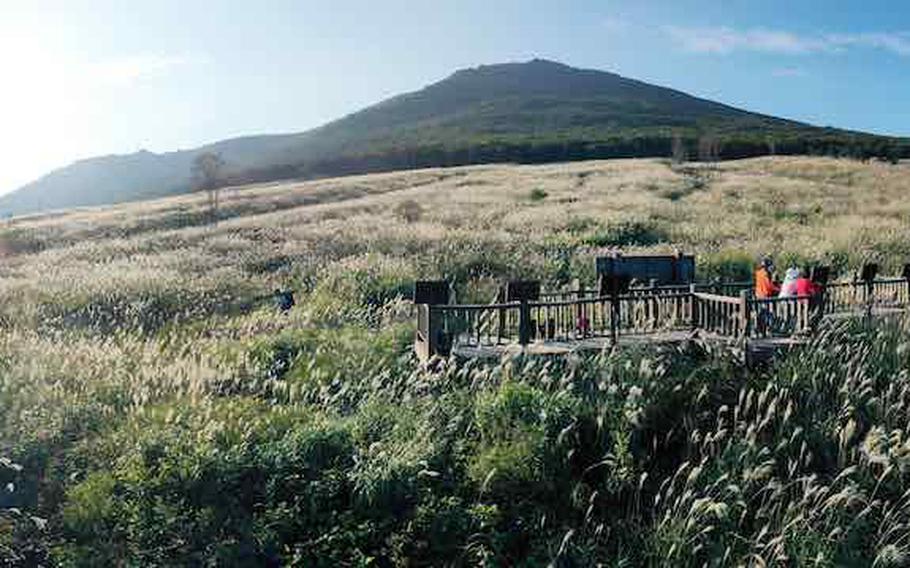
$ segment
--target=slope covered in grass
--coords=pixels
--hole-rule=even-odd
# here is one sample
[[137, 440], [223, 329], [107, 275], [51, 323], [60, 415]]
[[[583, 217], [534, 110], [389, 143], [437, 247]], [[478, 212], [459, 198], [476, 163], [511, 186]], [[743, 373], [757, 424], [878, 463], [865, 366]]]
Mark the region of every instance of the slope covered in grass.
[[[404, 298], [416, 277], [452, 277], [461, 299], [489, 302], [499, 281], [516, 275], [541, 278], [550, 286], [593, 278], [593, 257], [606, 246], [646, 251], [682, 248], [697, 253], [703, 276], [741, 278], [760, 251], [780, 258], [829, 260], [843, 272], [872, 257], [893, 272], [907, 257], [906, 167], [828, 159], [776, 158], [679, 167], [655, 160], [436, 169], [226, 190], [218, 224], [211, 225], [202, 196], [181, 196], [152, 202], [17, 219], [0, 228], [0, 512], [0, 562], [76, 565], [516, 565], [692, 565], [795, 564], [900, 566], [907, 559], [910, 522], [906, 474], [908, 335], [904, 326], [829, 329], [807, 353], [766, 372], [748, 372], [729, 353], [646, 351], [575, 358], [450, 366], [438, 374], [420, 371], [411, 353], [413, 316]], [[296, 289], [298, 304], [289, 314], [277, 313], [267, 295], [278, 286]]]

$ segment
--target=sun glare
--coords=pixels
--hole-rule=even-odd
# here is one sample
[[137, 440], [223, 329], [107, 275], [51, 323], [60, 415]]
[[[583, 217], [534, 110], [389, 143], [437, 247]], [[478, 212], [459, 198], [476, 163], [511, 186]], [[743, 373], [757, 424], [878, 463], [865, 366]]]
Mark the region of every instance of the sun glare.
[[78, 67], [55, 48], [54, 43], [45, 41], [37, 30], [17, 30], [10, 34], [0, 35], [0, 67], [4, 70], [5, 86], [0, 92], [0, 127], [3, 131], [0, 141], [0, 155], [4, 156], [4, 164], [0, 171], [0, 192], [5, 192], [36, 177], [51, 168], [59, 165], [74, 151], [73, 132], [79, 128], [80, 110], [87, 103], [86, 84], [78, 72]]

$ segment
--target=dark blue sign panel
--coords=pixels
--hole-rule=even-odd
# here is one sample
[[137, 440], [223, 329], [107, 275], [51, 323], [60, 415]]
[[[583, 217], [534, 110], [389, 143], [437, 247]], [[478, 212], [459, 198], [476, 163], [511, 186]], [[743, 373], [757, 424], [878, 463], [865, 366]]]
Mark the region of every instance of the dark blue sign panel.
[[510, 302], [519, 301], [538, 301], [540, 297], [540, 291], [541, 287], [539, 281], [510, 281], [507, 285], [506, 299]]
[[877, 263], [866, 263], [862, 268], [861, 276], [861, 280], [867, 282], [871, 282], [875, 280], [878, 273], [879, 267]]
[[628, 256], [600, 257], [596, 259], [597, 272], [599, 276], [624, 281], [638, 280], [644, 282], [656, 281], [657, 284], [684, 284], [693, 282], [695, 278], [695, 258], [691, 255], [671, 255], [667, 256]]
[[450, 296], [450, 287], [448, 281], [419, 281], [415, 283], [414, 294], [414, 303], [417, 304], [443, 305], [448, 304]]

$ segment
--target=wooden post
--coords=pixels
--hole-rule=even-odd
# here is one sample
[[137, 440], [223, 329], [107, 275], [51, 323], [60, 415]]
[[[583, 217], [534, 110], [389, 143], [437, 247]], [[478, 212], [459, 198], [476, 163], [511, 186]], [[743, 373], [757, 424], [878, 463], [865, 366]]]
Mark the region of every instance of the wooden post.
[[578, 316], [576, 320], [576, 326], [580, 328], [581, 335], [584, 339], [590, 334], [590, 322], [588, 318], [588, 313], [587, 304], [583, 303], [586, 296], [585, 291], [586, 293], [585, 287], [583, 283], [579, 283], [577, 295], [577, 299], [579, 302]]
[[[506, 310], [502, 308], [499, 308], [498, 313], [498, 323], [499, 323], [497, 335], [497, 344], [502, 343], [503, 333], [506, 328], [507, 323], [506, 316]], [[497, 302], [501, 304], [506, 303], [506, 291], [504, 286], [501, 285], [497, 293]]]
[[532, 336], [530, 307], [528, 301], [525, 299], [521, 299], [519, 307], [519, 344], [525, 346], [529, 344]]
[[417, 328], [415, 336], [415, 351], [418, 357], [422, 362], [426, 362], [429, 358], [430, 345], [429, 324], [429, 315], [428, 317], [429, 306], [425, 304], [417, 304]]
[[611, 294], [611, 299], [610, 303], [611, 307], [611, 316], [610, 320], [611, 334], [611, 345], [616, 346], [618, 342], [618, 332], [620, 312], [620, 303], [618, 293], [618, 291], [614, 289]]
[[581, 302], [583, 286], [580, 282], [578, 287], [575, 291], [575, 297], [576, 301], [580, 301], [575, 306], [575, 333], [576, 337], [583, 334], [582, 326], [583, 310]]
[[659, 297], [657, 288], [658, 286], [656, 278], [649, 281], [649, 291], [650, 299], [648, 307], [652, 323], [652, 330], [657, 330], [659, 327]]
[[905, 280], [907, 291], [907, 298], [906, 303], [902, 303], [902, 307], [906, 308], [910, 306], [910, 264], [905, 264], [903, 268], [902, 275]]
[[691, 329], [696, 330], [701, 322], [699, 316], [699, 302], [696, 293], [696, 287], [694, 283], [689, 285], [689, 293], [691, 309]]
[[740, 293], [740, 307], [742, 320], [740, 326], [740, 332], [744, 338], [748, 338], [751, 333], [751, 315], [750, 290], [742, 290]]
[[874, 282], [871, 280], [867, 280], [864, 287], [865, 289], [865, 314], [867, 322], [871, 321], [872, 311], [873, 307], [874, 293]]
[[441, 314], [438, 310], [434, 310], [432, 305], [426, 304], [417, 304], [418, 319], [417, 332], [415, 340], [415, 350], [420, 360], [426, 362], [435, 355], [448, 355], [448, 346], [444, 344], [444, 333]]

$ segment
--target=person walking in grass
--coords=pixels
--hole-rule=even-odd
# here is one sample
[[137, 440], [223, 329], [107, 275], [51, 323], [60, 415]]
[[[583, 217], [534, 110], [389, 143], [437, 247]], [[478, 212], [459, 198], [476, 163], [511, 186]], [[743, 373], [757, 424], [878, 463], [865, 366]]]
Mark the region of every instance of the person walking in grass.
[[296, 304], [294, 297], [293, 291], [287, 290], [276, 289], [273, 294], [275, 300], [276, 306], [281, 313], [288, 313]]

